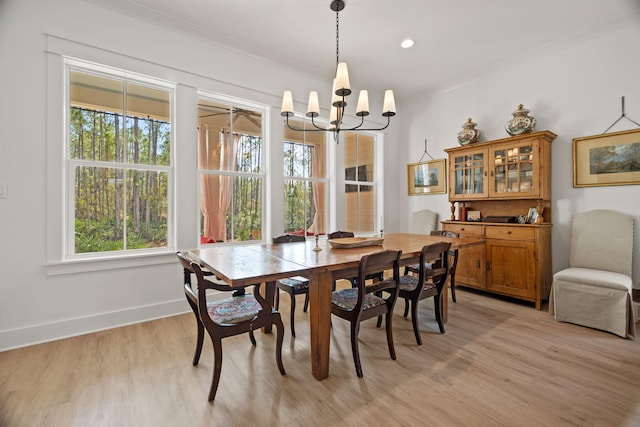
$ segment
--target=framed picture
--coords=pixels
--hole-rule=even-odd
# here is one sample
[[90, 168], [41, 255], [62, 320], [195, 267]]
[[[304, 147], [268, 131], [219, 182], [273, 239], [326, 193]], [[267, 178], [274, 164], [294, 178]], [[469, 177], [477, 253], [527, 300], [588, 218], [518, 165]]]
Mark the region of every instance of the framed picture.
[[536, 222], [538, 215], [537, 209], [533, 207], [529, 209], [527, 217], [527, 222], [531, 224], [533, 224]]
[[438, 194], [446, 193], [446, 159], [437, 159], [437, 160], [408, 164], [408, 191], [409, 195]]
[[481, 212], [476, 210], [470, 210], [472, 211], [467, 211], [467, 221], [469, 221], [476, 222], [481, 220]]
[[640, 184], [640, 129], [578, 138], [573, 138], [573, 159], [574, 187], [626, 185]]

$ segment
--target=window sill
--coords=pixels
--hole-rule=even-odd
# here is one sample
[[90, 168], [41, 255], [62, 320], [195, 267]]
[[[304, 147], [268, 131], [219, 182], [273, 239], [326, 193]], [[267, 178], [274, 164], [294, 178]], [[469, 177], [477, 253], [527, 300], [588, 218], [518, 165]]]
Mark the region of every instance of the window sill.
[[47, 276], [57, 276], [74, 274], [128, 268], [132, 268], [153, 265], [158, 265], [177, 262], [175, 256], [175, 251], [168, 250], [159, 252], [139, 254], [114, 255], [109, 257], [73, 259], [69, 260], [54, 262], [48, 262], [45, 267]]

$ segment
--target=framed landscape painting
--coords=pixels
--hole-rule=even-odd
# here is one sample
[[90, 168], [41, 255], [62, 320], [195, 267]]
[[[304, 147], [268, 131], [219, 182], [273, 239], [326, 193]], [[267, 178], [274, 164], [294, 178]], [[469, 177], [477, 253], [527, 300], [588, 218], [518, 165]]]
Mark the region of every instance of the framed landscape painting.
[[408, 195], [436, 194], [446, 193], [446, 159], [437, 159], [437, 160], [408, 164]]
[[629, 185], [640, 184], [640, 129], [578, 138], [573, 138], [573, 159], [574, 187]]

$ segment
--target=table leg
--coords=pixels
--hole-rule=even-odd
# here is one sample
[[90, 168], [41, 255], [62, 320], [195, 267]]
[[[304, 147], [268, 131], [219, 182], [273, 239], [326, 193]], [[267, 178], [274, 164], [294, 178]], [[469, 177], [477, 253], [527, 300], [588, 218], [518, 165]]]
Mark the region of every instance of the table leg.
[[331, 272], [326, 271], [324, 272], [314, 273], [309, 276], [310, 283], [309, 290], [309, 308], [310, 324], [312, 374], [318, 381], [327, 378], [329, 374], [329, 363], [331, 320], [331, 304], [332, 276]]
[[[264, 291], [261, 291], [261, 293], [264, 297], [267, 302], [274, 308], [275, 301], [276, 281], [265, 282]], [[272, 325], [267, 325], [261, 329], [266, 333], [270, 333], [272, 329]]]

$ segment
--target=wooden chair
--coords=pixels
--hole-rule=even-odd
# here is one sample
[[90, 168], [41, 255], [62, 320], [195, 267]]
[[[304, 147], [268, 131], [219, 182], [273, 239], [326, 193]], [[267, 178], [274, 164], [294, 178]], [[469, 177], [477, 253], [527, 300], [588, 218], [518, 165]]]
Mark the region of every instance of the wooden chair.
[[[289, 294], [291, 298], [290, 323], [291, 329], [291, 334], [295, 339], [295, 323], [294, 319], [295, 315], [296, 295], [305, 295], [305, 299], [303, 311], [307, 313], [309, 302], [309, 281], [307, 278], [300, 276], [295, 276], [289, 278], [281, 279], [276, 282], [277, 289], [275, 307], [279, 310], [279, 289]], [[287, 234], [273, 238], [273, 243], [278, 244], [294, 242], [303, 242], [306, 240], [304, 236], [292, 235]]]
[[[449, 251], [449, 280], [452, 298], [453, 302], [456, 303], [455, 284], [455, 277], [457, 265], [458, 257], [458, 249]], [[459, 237], [458, 233], [450, 231], [436, 230], [429, 232], [432, 236]], [[412, 273], [417, 274], [419, 273], [419, 264], [406, 265], [404, 274]], [[429, 262], [426, 267], [430, 268]]]
[[[328, 234], [328, 239], [332, 239], [345, 238], [355, 237], [354, 233], [349, 231], [336, 231]], [[370, 276], [372, 277], [367, 276], [366, 279], [372, 279], [383, 280], [383, 272], [377, 272]], [[356, 282], [357, 278], [353, 278], [343, 279], [348, 280], [352, 282], [352, 287], [354, 287]], [[337, 289], [336, 288], [336, 281], [334, 280], [333, 286], [333, 290]]]
[[399, 278], [399, 297], [405, 300], [404, 318], [408, 316], [409, 302], [411, 305], [411, 317], [415, 336], [418, 345], [422, 345], [422, 341], [419, 328], [418, 319], [418, 304], [419, 300], [434, 297], [434, 310], [436, 319], [441, 333], [445, 333], [444, 325], [442, 319], [442, 315], [441, 294], [447, 280], [450, 243], [446, 242], [441, 242], [424, 246], [421, 251], [418, 267], [418, 276], [406, 274]]
[[[392, 327], [392, 313], [398, 296], [399, 282], [399, 262], [402, 251], [387, 250], [363, 256], [360, 261], [356, 283], [356, 287], [332, 291], [332, 314], [350, 322], [352, 354], [358, 378], [363, 377], [358, 346], [358, 335], [361, 321], [385, 315], [386, 336], [391, 359], [395, 360], [396, 356], [393, 342]], [[381, 281], [374, 279], [372, 284], [366, 285], [366, 276], [385, 270], [393, 270], [393, 277]], [[382, 291], [389, 296], [385, 298], [382, 297]]]
[[[198, 329], [198, 341], [193, 362], [194, 366], [198, 364], [201, 351], [204, 332], [201, 327], [205, 328], [212, 340], [214, 355], [214, 366], [208, 401], [214, 400], [219, 383], [222, 365], [222, 338], [237, 335], [244, 333], [249, 333], [253, 345], [257, 345], [253, 336], [253, 329], [275, 325], [277, 331], [276, 346], [276, 359], [278, 368], [281, 374], [285, 375], [282, 359], [282, 348], [284, 329], [280, 314], [270, 306], [259, 293], [260, 284], [254, 285], [254, 295], [244, 292], [219, 301], [207, 302], [207, 289], [227, 291], [234, 289], [228, 286], [206, 279], [205, 274], [197, 263], [191, 262], [182, 252], [178, 252], [177, 256], [184, 270], [185, 283], [184, 290], [191, 307], [197, 309]], [[193, 289], [190, 278], [193, 273], [197, 279], [197, 292]]]

